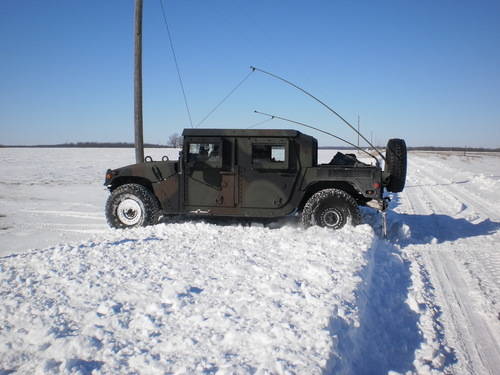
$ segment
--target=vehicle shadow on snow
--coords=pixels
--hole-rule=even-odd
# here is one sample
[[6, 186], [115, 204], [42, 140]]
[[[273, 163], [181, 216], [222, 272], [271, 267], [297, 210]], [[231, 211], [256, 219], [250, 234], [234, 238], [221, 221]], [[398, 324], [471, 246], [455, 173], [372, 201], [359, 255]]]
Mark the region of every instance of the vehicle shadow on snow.
[[[420, 315], [409, 307], [407, 302], [412, 286], [411, 262], [402, 258], [400, 247], [394, 243], [399, 241], [388, 241], [377, 238], [373, 244], [371, 258], [367, 266], [360, 274], [366, 286], [358, 292], [359, 314], [359, 327], [354, 327], [335, 314], [331, 318], [329, 327], [332, 337], [336, 338], [336, 345], [325, 369], [325, 374], [386, 374], [391, 371], [403, 373], [416, 371], [414, 364], [416, 351], [424, 341], [419, 325]], [[381, 217], [374, 209], [363, 209], [363, 222], [371, 226], [381, 238], [382, 228]], [[439, 347], [439, 351], [443, 358], [442, 362], [428, 365], [439, 371], [457, 361], [454, 351]], [[469, 233], [481, 233], [492, 229], [486, 223]], [[389, 237], [395, 237], [394, 228], [389, 228]], [[440, 311], [435, 310], [435, 317], [439, 317]]]
[[[360, 291], [358, 297], [359, 303], [360, 323], [358, 328], [350, 326], [339, 317], [333, 316], [330, 323], [331, 335], [337, 337], [336, 352], [328, 362], [325, 373], [356, 374], [385, 374], [392, 370], [401, 373], [409, 371], [414, 372], [415, 353], [424, 340], [419, 327], [419, 314], [411, 309], [406, 302], [412, 285], [411, 277], [410, 262], [401, 257], [401, 250], [410, 245], [421, 245], [438, 243], [494, 233], [500, 229], [500, 223], [488, 219], [475, 224], [463, 219], [440, 214], [421, 215], [402, 214], [390, 210], [389, 215], [388, 241], [379, 240], [374, 244], [371, 262], [361, 275], [367, 283], [365, 290]], [[455, 351], [440, 346], [439, 351], [444, 359], [438, 364], [428, 364], [433, 368], [440, 371], [457, 361]], [[374, 210], [363, 210], [363, 221], [372, 226], [376, 233], [381, 233], [381, 220]], [[434, 320], [438, 321], [441, 313], [439, 308], [434, 307]], [[391, 208], [399, 206], [399, 197], [394, 195]], [[433, 289], [430, 281], [425, 279], [427, 275], [421, 274], [428, 289]], [[438, 342], [444, 333], [437, 327]]]
[[337, 345], [326, 367], [325, 374], [385, 374], [392, 370], [402, 373], [409, 371], [415, 371], [413, 364], [416, 349], [418, 349], [423, 339], [418, 326], [419, 315], [412, 310], [406, 302], [411, 281], [410, 264], [399, 256], [397, 248], [386, 241], [377, 240], [374, 244], [371, 262], [363, 272], [362, 276], [366, 282], [364, 290], [360, 291], [358, 296], [359, 306], [359, 327], [353, 327], [337, 316], [333, 316], [330, 322], [330, 331], [333, 337], [337, 336]]
[[[427, 215], [398, 213], [391, 210], [389, 213], [389, 237], [393, 242], [397, 243], [403, 248], [410, 245], [420, 245], [434, 243], [441, 243], [449, 241], [454, 241], [465, 238], [492, 234], [500, 229], [500, 223], [492, 221], [488, 219], [478, 223], [473, 223], [463, 218], [455, 218], [448, 215], [440, 214], [431, 214]], [[391, 203], [391, 208], [396, 208], [399, 204], [399, 198], [396, 194]]]

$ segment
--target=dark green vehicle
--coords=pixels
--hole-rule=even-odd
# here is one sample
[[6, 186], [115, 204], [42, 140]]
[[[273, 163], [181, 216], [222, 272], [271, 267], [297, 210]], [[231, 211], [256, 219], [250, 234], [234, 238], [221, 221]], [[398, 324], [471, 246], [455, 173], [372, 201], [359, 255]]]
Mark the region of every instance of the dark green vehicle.
[[111, 193], [106, 205], [106, 216], [110, 227], [123, 228], [151, 225], [171, 215], [215, 216], [261, 218], [275, 218], [299, 214], [304, 225], [316, 225], [337, 229], [349, 223], [355, 225], [361, 222], [359, 206], [370, 206], [384, 212], [387, 207], [384, 191], [399, 192], [404, 188], [406, 173], [406, 146], [403, 140], [391, 139], [387, 146], [385, 169], [381, 169], [378, 163], [374, 166], [359, 161], [354, 154], [338, 154], [327, 164], [317, 164], [318, 147], [316, 139], [295, 130], [188, 129], [183, 131], [184, 141], [183, 148], [178, 161], [149, 161], [107, 171], [105, 183]]

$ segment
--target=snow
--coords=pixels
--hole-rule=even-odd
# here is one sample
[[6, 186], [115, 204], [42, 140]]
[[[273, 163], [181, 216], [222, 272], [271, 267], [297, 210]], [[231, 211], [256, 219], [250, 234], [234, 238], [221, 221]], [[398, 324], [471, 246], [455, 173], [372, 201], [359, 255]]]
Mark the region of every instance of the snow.
[[321, 373], [329, 361], [334, 364], [335, 343], [329, 327], [339, 318], [351, 326], [358, 321], [356, 292], [374, 240], [372, 229], [366, 225], [332, 234], [328, 230], [317, 228], [305, 230], [291, 226], [274, 229], [233, 225], [227, 226], [199, 223], [158, 225], [157, 227], [128, 231], [113, 231], [104, 239], [77, 245], [66, 245], [3, 258], [0, 282], [3, 302], [0, 308], [3, 329], [0, 361], [23, 373], [51, 370], [71, 371], [78, 367], [97, 369], [103, 373], [190, 373], [194, 372]]
[[[108, 229], [102, 210], [108, 193], [102, 185], [105, 169], [133, 163], [133, 149], [0, 149], [2, 172], [0, 192], [0, 373], [40, 374], [195, 373], [317, 374], [322, 373], [357, 374], [459, 374], [495, 374], [500, 366], [500, 328], [498, 324], [500, 297], [500, 201], [498, 197], [500, 154], [410, 152], [409, 174], [405, 191], [392, 196], [388, 241], [379, 238], [381, 219], [372, 209], [363, 209], [363, 225], [334, 232], [315, 227], [303, 229], [293, 220], [279, 220], [267, 226], [258, 222], [179, 220], [150, 227], [125, 231]], [[174, 159], [179, 150], [146, 150], [156, 160], [165, 154]], [[320, 150], [320, 162], [328, 162], [336, 151]]]
[[[103, 187], [105, 171], [109, 168], [115, 168], [134, 163], [134, 149], [82, 149], [68, 148], [64, 149], [18, 148], [0, 149], [0, 164], [2, 168], [2, 177], [0, 181], [0, 256], [33, 248], [41, 248], [71, 241], [84, 240], [94, 234], [103, 234], [109, 231], [103, 215], [103, 208], [109, 192]], [[150, 155], [156, 160], [161, 160], [162, 155], [166, 155], [171, 159], [175, 159], [179, 153], [177, 149], [146, 149], [145, 154]]]
[[500, 213], [500, 200], [497, 195], [480, 181], [488, 181], [493, 185], [497, 184], [500, 159], [498, 154], [479, 154], [465, 155], [445, 153], [415, 153], [410, 159], [409, 167], [411, 171], [407, 186], [394, 203], [391, 220], [395, 228], [404, 228], [407, 234], [405, 238], [399, 240], [402, 253], [412, 263], [414, 282], [410, 295], [418, 304], [421, 316], [420, 323], [427, 341], [416, 354], [416, 370], [420, 373], [436, 370], [465, 374], [495, 374], [500, 366], [500, 328], [498, 324], [500, 296]]

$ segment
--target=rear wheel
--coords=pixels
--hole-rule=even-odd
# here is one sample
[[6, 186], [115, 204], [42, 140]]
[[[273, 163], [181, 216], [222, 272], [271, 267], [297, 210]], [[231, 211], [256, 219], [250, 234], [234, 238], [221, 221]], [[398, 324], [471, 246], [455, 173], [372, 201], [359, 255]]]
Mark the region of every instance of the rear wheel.
[[343, 227], [347, 224], [353, 225], [357, 225], [361, 223], [361, 215], [357, 204], [353, 197], [345, 191], [337, 189], [324, 189], [314, 194], [307, 202], [302, 213], [302, 224], [307, 227], [312, 225], [316, 225], [333, 229], [339, 229]]
[[157, 198], [145, 187], [138, 184], [124, 184], [115, 189], [111, 194], [106, 203], [106, 216], [108, 224], [114, 228], [128, 228], [144, 226], [155, 224], [158, 222], [160, 208]]

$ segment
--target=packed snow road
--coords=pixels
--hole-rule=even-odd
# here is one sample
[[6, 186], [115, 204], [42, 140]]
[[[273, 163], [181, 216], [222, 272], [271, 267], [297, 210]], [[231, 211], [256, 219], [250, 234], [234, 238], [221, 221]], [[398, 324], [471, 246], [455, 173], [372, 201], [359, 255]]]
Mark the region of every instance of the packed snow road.
[[[318, 228], [301, 229], [292, 219], [264, 226], [260, 223], [181, 221], [128, 231], [109, 230], [101, 213], [106, 194], [101, 185], [105, 168], [128, 163], [132, 150], [78, 150], [2, 149], [0, 159], [4, 172], [0, 187], [0, 373], [104, 373], [224, 373], [357, 374], [415, 373], [496, 374], [500, 366], [500, 220], [499, 177], [500, 156], [483, 154], [469, 155], [411, 153], [406, 191], [393, 197], [389, 220], [389, 242], [379, 238], [380, 218], [370, 209], [363, 210], [364, 225], [332, 232]], [[321, 151], [320, 160], [329, 160], [332, 151]], [[165, 150], [155, 150], [152, 154], [158, 159]]]
[[487, 157], [477, 154], [462, 156], [443, 153], [436, 155], [420, 153], [411, 156], [409, 166], [410, 174], [406, 189], [394, 203], [396, 214], [392, 217], [398, 219], [402, 224], [407, 237], [399, 239], [403, 254], [410, 259], [427, 284], [428, 296], [427, 307], [434, 305], [434, 312], [426, 314], [432, 319], [436, 338], [436, 348], [441, 347], [446, 355], [443, 359], [446, 368], [455, 373], [484, 374], [498, 374], [500, 367], [500, 201], [498, 196], [500, 160], [497, 154]]

